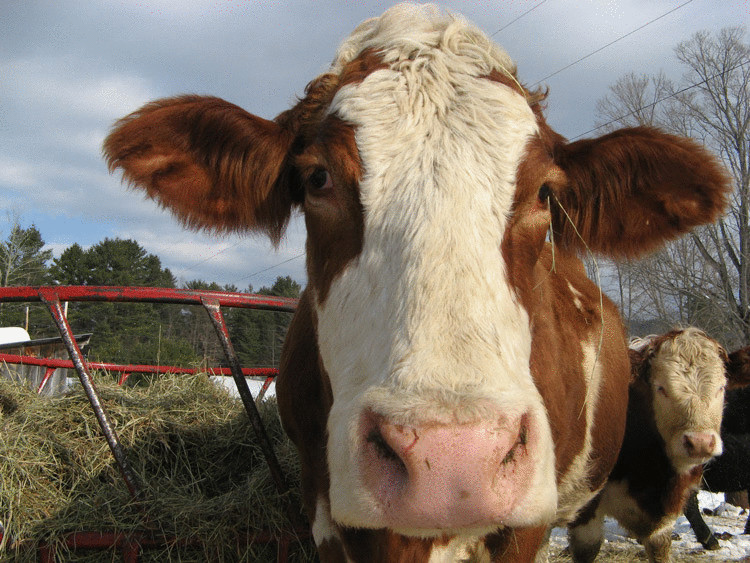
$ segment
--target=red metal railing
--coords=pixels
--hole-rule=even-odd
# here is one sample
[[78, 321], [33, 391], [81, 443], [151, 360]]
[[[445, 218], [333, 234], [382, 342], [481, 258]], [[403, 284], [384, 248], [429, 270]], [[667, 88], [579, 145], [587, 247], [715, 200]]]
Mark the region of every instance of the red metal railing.
[[[120, 373], [121, 377], [117, 380], [119, 385], [124, 384], [132, 373], [167, 374], [186, 374], [205, 373], [210, 376], [221, 376], [232, 375], [231, 368], [223, 367], [190, 368], [177, 366], [142, 364], [119, 364], [89, 361], [87, 366], [91, 369]], [[72, 361], [53, 358], [41, 358], [34, 356], [12, 354], [0, 352], [0, 361], [10, 364], [42, 366], [46, 368], [45, 373], [37, 389], [38, 394], [42, 392], [56, 369], [76, 369]], [[264, 378], [260, 392], [256, 399], [256, 403], [260, 401], [278, 373], [278, 368], [242, 368], [243, 376], [248, 377]]]
[[[91, 302], [143, 302], [200, 305], [207, 311], [222, 346], [229, 367], [206, 369], [211, 374], [231, 374], [273, 478], [278, 493], [283, 496], [289, 489], [244, 376], [252, 375], [265, 377], [263, 394], [278, 370], [265, 368], [242, 368], [233, 347], [221, 309], [222, 306], [286, 312], [294, 312], [298, 300], [278, 297], [214, 291], [143, 287], [77, 286], [46, 286], [42, 287], [12, 287], [0, 288], [0, 302], [41, 302], [47, 305], [71, 360], [48, 359], [0, 353], [0, 361], [16, 364], [38, 365], [48, 367], [40, 390], [56, 368], [75, 368], [85, 392], [126, 484], [133, 498], [141, 499], [141, 487], [130, 467], [116, 433], [102, 405], [91, 377], [90, 369], [105, 369], [121, 373], [121, 383], [132, 372], [157, 373], [195, 373], [196, 369], [171, 366], [125, 365], [89, 362], [82, 355], [63, 311], [62, 302], [70, 301]], [[141, 548], [156, 545], [174, 544], [174, 539], [137, 535], [109, 534], [81, 532], [71, 534], [65, 539], [69, 547], [89, 549], [119, 547], [126, 561], [136, 562]], [[309, 532], [296, 526], [275, 540], [271, 535], [261, 534], [248, 539], [249, 542], [267, 543], [278, 540], [277, 561], [286, 561], [289, 545], [293, 538], [308, 536]], [[40, 548], [40, 558], [45, 561], [54, 561], [54, 551], [48, 545]], [[291, 522], [297, 523], [297, 518], [292, 507], [286, 506]]]

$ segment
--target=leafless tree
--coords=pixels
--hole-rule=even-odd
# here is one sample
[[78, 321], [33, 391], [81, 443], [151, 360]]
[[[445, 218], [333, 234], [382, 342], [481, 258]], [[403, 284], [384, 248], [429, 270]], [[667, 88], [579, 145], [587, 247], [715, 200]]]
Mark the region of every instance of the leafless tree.
[[654, 76], [630, 74], [623, 76], [597, 104], [597, 121], [605, 129], [638, 125], [657, 126], [677, 134], [689, 136], [700, 141], [721, 158], [734, 182], [731, 205], [726, 215], [716, 224], [700, 228], [651, 257], [639, 262], [613, 265], [612, 283], [618, 284], [620, 303], [627, 321], [648, 316], [663, 325], [690, 324], [701, 326], [731, 348], [750, 343], [750, 44], [745, 41], [745, 28], [725, 28], [718, 33], [700, 32], [675, 47], [675, 54], [685, 70], [679, 84], [675, 85], [662, 72]]

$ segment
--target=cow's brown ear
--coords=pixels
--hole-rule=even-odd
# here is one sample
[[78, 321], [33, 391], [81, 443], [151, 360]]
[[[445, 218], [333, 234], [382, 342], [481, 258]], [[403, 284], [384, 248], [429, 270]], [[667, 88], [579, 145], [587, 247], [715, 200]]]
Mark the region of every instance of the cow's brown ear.
[[628, 349], [631, 369], [631, 382], [635, 382], [637, 380], [647, 381], [648, 379], [650, 360], [653, 354], [653, 349], [651, 345], [639, 350], [635, 350], [631, 348]]
[[741, 387], [750, 384], [750, 346], [735, 351], [729, 354], [726, 363], [726, 372], [729, 389]]
[[110, 170], [122, 169], [124, 179], [170, 209], [189, 227], [217, 231], [259, 231], [267, 233], [274, 242], [278, 242], [289, 219], [292, 205], [292, 187], [284, 184], [290, 176], [285, 171], [293, 135], [274, 122], [257, 117], [230, 103], [217, 98], [197, 96], [182, 96], [152, 102], [117, 122], [113, 130], [104, 142], [103, 148]]
[[699, 225], [715, 221], [726, 206], [730, 185], [728, 177], [716, 158], [694, 141], [664, 133], [652, 128], [639, 127], [619, 130], [596, 139], [587, 139], [567, 144], [558, 142], [554, 149], [554, 161], [567, 175], [567, 186], [554, 192], [558, 203], [552, 205], [555, 242], [565, 248], [576, 250], [588, 249], [614, 257], [636, 257]]

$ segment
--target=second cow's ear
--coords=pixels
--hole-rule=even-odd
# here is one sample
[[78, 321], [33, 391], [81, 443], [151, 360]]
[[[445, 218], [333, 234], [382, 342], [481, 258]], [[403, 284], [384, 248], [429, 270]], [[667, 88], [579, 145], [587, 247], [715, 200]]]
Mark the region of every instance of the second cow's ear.
[[631, 383], [640, 380], [647, 381], [650, 365], [651, 358], [653, 354], [653, 347], [649, 345], [644, 348], [639, 350], [635, 350], [631, 348], [628, 349], [631, 369]]
[[598, 138], [558, 144], [554, 149], [554, 162], [564, 171], [568, 181], [564, 188], [556, 191], [556, 202], [552, 206], [555, 242], [565, 248], [576, 250], [587, 249], [614, 257], [634, 257], [649, 251], [698, 225], [715, 221], [725, 208], [730, 187], [728, 178], [717, 159], [694, 141], [664, 133], [652, 128], [639, 127], [620, 130]]
[[750, 384], [750, 346], [735, 351], [728, 355], [726, 363], [726, 372], [729, 389], [741, 387]]
[[278, 242], [289, 219], [292, 205], [292, 190], [285, 183], [288, 154], [294, 135], [276, 123], [253, 115], [235, 105], [218, 98], [197, 96], [184, 96], [154, 101], [119, 121], [104, 142], [104, 151], [110, 170], [122, 169], [124, 179], [134, 186], [145, 190], [147, 194], [169, 209], [189, 227], [217, 231], [264, 231], [274, 242]]

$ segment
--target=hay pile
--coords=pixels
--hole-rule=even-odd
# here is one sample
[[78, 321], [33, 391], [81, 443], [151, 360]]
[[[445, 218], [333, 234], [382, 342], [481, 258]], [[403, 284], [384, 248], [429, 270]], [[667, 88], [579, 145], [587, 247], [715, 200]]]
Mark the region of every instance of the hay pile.
[[[287, 499], [279, 498], [241, 403], [209, 381], [205, 374], [156, 377], [148, 387], [120, 388], [107, 376], [96, 376], [96, 384], [105, 408], [143, 488], [143, 503], [132, 501], [87, 400], [80, 388], [60, 398], [43, 398], [13, 382], [0, 378], [0, 519], [6, 530], [0, 549], [0, 561], [37, 561], [34, 546], [46, 543], [59, 544], [65, 534], [74, 531], [152, 532], [194, 542], [190, 547], [171, 546], [167, 551], [145, 550], [140, 561], [275, 561], [276, 545], [247, 545], [236, 538], [264, 529], [278, 530], [292, 528], [283, 503], [289, 502], [304, 524], [300, 508], [297, 455], [281, 429], [274, 401], [266, 401], [260, 410], [291, 489]], [[66, 561], [120, 561], [121, 552], [71, 553], [60, 547], [60, 558]], [[292, 560], [314, 560], [312, 545], [306, 541], [292, 546]]]

